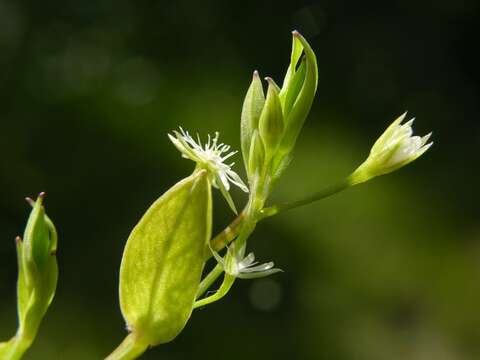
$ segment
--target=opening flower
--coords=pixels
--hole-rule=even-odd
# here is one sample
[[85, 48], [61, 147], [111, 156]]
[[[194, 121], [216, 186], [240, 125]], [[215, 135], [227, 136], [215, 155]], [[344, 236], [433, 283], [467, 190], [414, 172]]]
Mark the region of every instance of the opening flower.
[[202, 145], [200, 138], [197, 133], [197, 141], [186, 131], [180, 127], [180, 132], [173, 131], [174, 135], [168, 134], [171, 141], [182, 154], [182, 157], [189, 159], [197, 163], [198, 167], [207, 170], [211, 181], [212, 185], [220, 190], [229, 205], [236, 214], [237, 212], [235, 206], [229, 192], [231, 183], [237, 186], [246, 193], [250, 190], [248, 188], [236, 172], [231, 169], [235, 163], [227, 164], [224, 162], [238, 152], [236, 151], [230, 151], [231, 147], [223, 143], [218, 142], [220, 132], [216, 132], [214, 138], [209, 135], [206, 143]]
[[415, 119], [413, 118], [402, 125], [402, 121], [406, 118], [406, 112], [393, 122], [377, 140], [373, 146], [367, 159], [352, 175], [353, 182], [356, 183], [364, 182], [373, 177], [389, 173], [398, 169], [404, 166], [418, 158], [432, 146], [433, 142], [427, 143], [432, 133], [430, 133], [422, 137], [413, 135], [412, 125]]
[[237, 278], [248, 279], [264, 277], [281, 271], [283, 270], [274, 267], [274, 262], [269, 262], [261, 264], [255, 261], [255, 256], [253, 252], [249, 253], [246, 257], [243, 257], [245, 250], [244, 246], [240, 251], [235, 251], [235, 242], [233, 245], [227, 248], [227, 253], [223, 259], [218, 253], [211, 249], [213, 255], [217, 261], [222, 267], [226, 273]]

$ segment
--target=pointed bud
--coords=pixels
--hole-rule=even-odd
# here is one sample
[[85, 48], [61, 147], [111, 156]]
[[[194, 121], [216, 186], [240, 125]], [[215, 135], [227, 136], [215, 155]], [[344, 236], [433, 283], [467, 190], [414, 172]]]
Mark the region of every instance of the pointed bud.
[[58, 269], [56, 257], [57, 241], [57, 232], [52, 222], [46, 214], [43, 205], [44, 193], [40, 193], [36, 201], [27, 198], [27, 202], [33, 207], [26, 226], [23, 241], [19, 236], [15, 239], [17, 251], [18, 266], [19, 270], [17, 288], [17, 306], [19, 322], [18, 338], [28, 339], [25, 350], [29, 347], [37, 332], [40, 324], [55, 294], [58, 277]]
[[273, 156], [282, 138], [284, 129], [284, 122], [281, 105], [279, 97], [279, 93], [276, 85], [271, 78], [266, 78], [269, 84], [267, 94], [265, 105], [261, 114], [259, 122], [259, 134], [265, 146], [266, 157]]
[[50, 257], [50, 253], [51, 241], [50, 236], [51, 230], [45, 219], [45, 211], [42, 204], [45, 193], [41, 193], [38, 197], [36, 203], [27, 197], [27, 202], [33, 207], [25, 229], [24, 238], [24, 242], [26, 263], [32, 266], [33, 271], [42, 271], [46, 263]]
[[377, 140], [373, 146], [368, 157], [365, 161], [350, 177], [353, 184], [364, 182], [374, 177], [392, 172], [404, 166], [418, 158], [430, 148], [433, 142], [427, 143], [432, 133], [430, 133], [422, 137], [417, 136], [413, 136], [412, 125], [414, 118], [404, 124], [402, 122], [406, 116], [405, 112], [393, 122]]
[[252, 137], [249, 155], [248, 176], [250, 184], [252, 184], [254, 176], [260, 173], [261, 170], [264, 165], [265, 155], [265, 151], [263, 143], [261, 139], [257, 130], [255, 130]]
[[268, 85], [270, 85], [275, 89], [278, 94], [279, 98], [280, 97], [280, 93], [281, 89], [278, 85], [274, 80], [273, 78], [269, 77], [265, 77], [265, 81], [269, 82], [268, 83]]
[[[317, 88], [318, 77], [317, 62], [315, 54], [308, 43], [299, 32], [295, 31], [292, 33], [293, 38], [291, 62], [286, 75], [282, 89], [281, 96], [285, 120], [285, 134], [280, 147], [279, 156], [283, 157], [292, 151], [297, 138], [310, 111]], [[304, 59], [300, 60], [303, 51]], [[298, 61], [302, 61], [300, 65], [298, 67]], [[278, 164], [282, 161], [277, 160]]]
[[248, 166], [248, 158], [253, 131], [257, 129], [260, 116], [265, 103], [265, 98], [261, 81], [258, 73], [256, 70], [253, 75], [252, 81], [245, 98], [242, 109], [241, 118], [241, 147], [246, 169]]
[[282, 103], [291, 85], [292, 80], [294, 76], [298, 71], [297, 69], [297, 65], [303, 53], [303, 47], [301, 42], [297, 38], [294, 34], [298, 32], [295, 31], [291, 33], [293, 34], [292, 41], [292, 49], [290, 58], [290, 62], [284, 79], [280, 96], [282, 100]]
[[170, 341], [176, 337], [184, 327], [190, 317], [208, 249], [207, 243], [210, 239], [212, 218], [211, 187], [207, 171], [199, 170], [189, 177], [179, 182], [164, 194], [150, 207], [129, 236], [123, 255], [120, 272], [120, 302], [122, 313], [132, 334], [143, 344], [152, 346]]

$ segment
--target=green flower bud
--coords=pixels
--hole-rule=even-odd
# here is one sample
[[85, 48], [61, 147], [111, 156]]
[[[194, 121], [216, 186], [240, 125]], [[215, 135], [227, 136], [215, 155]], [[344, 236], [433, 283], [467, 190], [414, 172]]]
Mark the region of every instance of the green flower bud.
[[[24, 234], [23, 242], [17, 237], [17, 252], [20, 270], [18, 285], [19, 310], [21, 319], [31, 310], [33, 305], [38, 313], [36, 314], [40, 319], [44, 315], [54, 296], [56, 288], [58, 276], [58, 269], [56, 257], [57, 245], [57, 232], [52, 222], [46, 214], [43, 205], [43, 201], [45, 194], [41, 193], [35, 202], [27, 197], [27, 201], [31, 204], [33, 208], [30, 214]], [[33, 304], [30, 297], [35, 294], [35, 300]]]
[[374, 177], [392, 172], [410, 163], [425, 153], [431, 146], [433, 142], [428, 143], [431, 133], [422, 137], [418, 136], [413, 136], [413, 131], [412, 126], [414, 118], [403, 124], [402, 123], [406, 116], [405, 112], [393, 122], [376, 141], [372, 148], [368, 157], [355, 171], [350, 177], [351, 184], [356, 184], [364, 182]]
[[265, 158], [265, 151], [264, 146], [257, 130], [253, 132], [249, 154], [248, 172], [249, 178], [249, 182], [252, 184], [254, 176], [258, 174], [261, 170], [264, 164]]
[[120, 303], [123, 316], [136, 341], [143, 344], [143, 351], [149, 346], [169, 342], [179, 334], [186, 324], [190, 316], [204, 265], [208, 242], [211, 235], [212, 209], [211, 186], [207, 171], [203, 169], [195, 172], [189, 177], [179, 182], [153, 203], [130, 234], [123, 255], [120, 272]]
[[256, 70], [253, 74], [253, 78], [250, 86], [248, 90], [243, 104], [241, 116], [241, 147], [246, 169], [248, 167], [250, 146], [252, 137], [253, 131], [257, 129], [261, 113], [265, 103], [265, 98], [261, 81], [258, 73]]
[[[281, 95], [286, 126], [285, 134], [281, 146], [281, 153], [285, 154], [291, 151], [302, 128], [305, 120], [310, 110], [316, 92], [318, 80], [318, 74], [316, 56], [307, 41], [297, 31], [293, 31], [293, 39], [291, 61], [284, 82]], [[303, 50], [305, 58], [305, 63], [297, 67]]]
[[[283, 105], [285, 103], [285, 99], [288, 92], [291, 92], [292, 84], [295, 74], [299, 72], [297, 68], [298, 62], [300, 60], [303, 53], [303, 45], [295, 35], [299, 33], [295, 31], [291, 33], [293, 34], [292, 43], [292, 48], [289, 67], [288, 68], [285, 75], [280, 96]], [[304, 79], [301, 79], [302, 84]]]
[[241, 133], [242, 151], [249, 179], [254, 175], [256, 160], [251, 160], [253, 132], [258, 128], [259, 133], [264, 145], [265, 164], [268, 168], [267, 174], [275, 181], [289, 164], [291, 157], [291, 153], [311, 107], [316, 92], [318, 80], [318, 74], [316, 56], [308, 43], [297, 31], [293, 31], [292, 49], [290, 62], [281, 88], [270, 78], [266, 78], [269, 84], [266, 99], [264, 99], [262, 86], [257, 72], [254, 73], [254, 78], [246, 96], [242, 112]]
[[56, 232], [52, 224], [46, 216], [44, 208], [42, 204], [43, 202], [44, 193], [41, 193], [35, 203], [30, 199], [26, 199], [33, 207], [26, 226], [24, 234], [23, 249], [25, 261], [26, 265], [31, 268], [31, 275], [35, 277], [37, 272], [40, 274], [44, 271], [49, 261], [52, 260], [52, 251], [56, 251]]
[[278, 88], [271, 78], [266, 78], [269, 84], [265, 104], [259, 120], [259, 134], [265, 146], [266, 158], [273, 156], [282, 138], [284, 129], [284, 122]]
[[44, 193], [41, 193], [35, 202], [27, 197], [27, 200], [33, 208], [31, 212], [25, 229], [23, 242], [20, 236], [16, 238], [17, 257], [18, 261], [17, 306], [19, 324], [16, 336], [0, 347], [0, 359], [19, 359], [32, 343], [36, 335], [42, 319], [54, 297], [58, 278], [58, 268], [56, 259], [57, 233], [53, 224], [46, 214], [43, 205]]

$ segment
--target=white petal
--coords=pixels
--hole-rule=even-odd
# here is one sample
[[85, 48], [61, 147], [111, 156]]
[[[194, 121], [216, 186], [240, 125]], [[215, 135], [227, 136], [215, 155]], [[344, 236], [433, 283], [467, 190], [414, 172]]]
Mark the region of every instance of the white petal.
[[222, 183], [226, 191], [229, 191], [230, 189], [230, 184], [228, 180], [228, 178], [225, 172], [221, 171], [217, 173], [219, 174], [218, 175], [219, 179]]
[[420, 156], [421, 155], [429, 149], [433, 144], [433, 142], [431, 142], [425, 145], [420, 149], [419, 150], [417, 154], [417, 156]]
[[227, 175], [229, 178], [230, 182], [231, 182], [237, 186], [243, 191], [248, 193], [249, 191], [248, 187], [245, 184], [241, 179], [237, 173], [232, 170], [228, 170], [230, 171], [227, 171]]
[[432, 134], [432, 132], [431, 132], [426, 135], [422, 137], [422, 146], [426, 144], [427, 140], [428, 141]]
[[171, 141], [174, 145], [182, 154], [182, 156], [193, 160], [192, 157], [192, 153], [191, 149], [186, 146], [177, 138], [176, 138], [170, 134], [168, 134], [168, 136]]
[[277, 268], [273, 268], [275, 269], [271, 269], [263, 271], [258, 272], [246, 273], [241, 273], [237, 275], [238, 278], [245, 279], [252, 279], [264, 277], [271, 275], [275, 273], [282, 272], [282, 270]]
[[243, 273], [259, 272], [263, 271], [268, 270], [274, 267], [274, 263], [273, 262], [269, 262], [263, 264], [251, 267], [246, 268], [241, 271]]
[[241, 268], [246, 267], [252, 265], [255, 260], [255, 257], [253, 252], [250, 252], [243, 260], [239, 262], [239, 265]]

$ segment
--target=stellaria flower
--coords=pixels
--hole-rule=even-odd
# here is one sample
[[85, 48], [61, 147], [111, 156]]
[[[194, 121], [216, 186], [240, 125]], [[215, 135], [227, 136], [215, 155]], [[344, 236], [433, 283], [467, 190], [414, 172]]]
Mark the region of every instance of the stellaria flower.
[[231, 183], [237, 186], [246, 193], [250, 190], [248, 188], [236, 172], [231, 169], [234, 163], [226, 164], [225, 161], [238, 152], [229, 150], [232, 148], [228, 145], [218, 142], [220, 132], [216, 132], [214, 137], [208, 136], [208, 140], [203, 146], [197, 133], [197, 141], [195, 141], [191, 135], [180, 127], [180, 132], [173, 131], [174, 135], [167, 134], [172, 142], [182, 154], [182, 157], [189, 159], [197, 163], [197, 166], [207, 170], [213, 186], [219, 189], [229, 205], [236, 214], [237, 212], [235, 206], [229, 192]]
[[223, 259], [215, 250], [211, 249], [213, 255], [217, 261], [223, 268], [226, 273], [237, 278], [248, 279], [264, 277], [281, 271], [283, 270], [274, 267], [274, 262], [269, 262], [258, 265], [259, 263], [255, 261], [255, 256], [253, 252], [249, 253], [246, 257], [243, 257], [245, 248], [243, 248], [239, 251], [235, 251], [235, 242], [231, 247], [227, 247], [227, 253]]
[[432, 133], [430, 133], [422, 137], [413, 135], [412, 125], [415, 119], [415, 117], [403, 124], [401, 124], [405, 118], [407, 113], [405, 112], [392, 123], [378, 139], [373, 146], [367, 159], [351, 176], [353, 182], [358, 183], [366, 181], [374, 177], [392, 172], [404, 166], [418, 158], [430, 148], [433, 142], [427, 143]]

